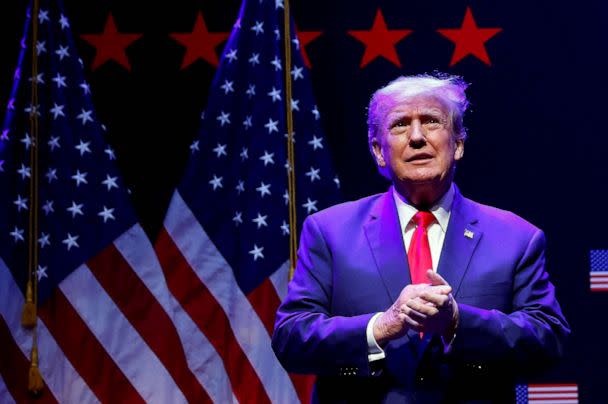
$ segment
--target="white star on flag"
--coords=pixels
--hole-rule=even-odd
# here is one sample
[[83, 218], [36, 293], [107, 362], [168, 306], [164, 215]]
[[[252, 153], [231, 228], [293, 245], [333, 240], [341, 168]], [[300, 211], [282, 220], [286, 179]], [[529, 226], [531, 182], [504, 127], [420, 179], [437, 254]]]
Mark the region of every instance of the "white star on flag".
[[277, 128], [278, 121], [275, 121], [270, 118], [269, 119], [268, 123], [267, 123], [263, 126], [268, 129], [268, 132], [269, 134], [275, 131], [278, 132], [278, 126]]
[[263, 155], [258, 159], [263, 160], [265, 166], [268, 164], [274, 164], [274, 160], [273, 159], [274, 153], [269, 153], [266, 151], [264, 151], [264, 155]]
[[277, 101], [281, 101], [281, 99], [280, 90], [278, 90], [273, 86], [271, 91], [269, 93], [268, 91], [268, 96], [272, 97], [273, 102]]
[[266, 223], [267, 215], [263, 215], [263, 216], [259, 213], [258, 213], [256, 218], [252, 219], [252, 222], [256, 223], [258, 229], [262, 227], [263, 226], [267, 226], [267, 221]]
[[116, 220], [113, 214], [113, 213], [115, 209], [113, 208], [108, 209], [106, 206], [103, 206], [103, 210], [98, 213], [98, 216], [102, 217], [104, 222], [105, 223], [106, 223], [108, 219]]
[[315, 200], [313, 201], [309, 198], [307, 198], [307, 202], [301, 206], [307, 209], [307, 213], [310, 214], [310, 213], [318, 210], [317, 206], [316, 208], [317, 201]]
[[313, 182], [316, 180], [320, 180], [320, 176], [319, 173], [320, 169], [315, 169], [315, 168], [311, 166], [310, 169], [305, 175], [309, 177], [311, 182]]
[[41, 249], [45, 247], [46, 246], [50, 245], [50, 235], [46, 233], [42, 232], [41, 231], [41, 236], [38, 240], [39, 244]]
[[223, 177], [218, 177], [215, 175], [214, 175], [212, 180], [209, 181], [209, 184], [213, 186], [213, 190], [216, 190], [217, 188], [221, 188], [223, 187], [222, 183]]
[[116, 158], [115, 154], [113, 150], [113, 149], [108, 146], [104, 151], [108, 156], [109, 160], [115, 160]]
[[197, 152], [195, 151], [200, 151], [199, 146], [199, 140], [195, 140], [189, 147], [192, 153]]
[[77, 119], [81, 119], [82, 121], [82, 125], [84, 125], [88, 122], [93, 122], [93, 119], [91, 118], [92, 110], [87, 110], [81, 109], [81, 113], [76, 116]]
[[62, 243], [67, 245], [66, 246], [68, 251], [73, 247], [79, 248], [77, 241], [79, 237], [78, 235], [73, 236], [69, 233], [67, 233], [67, 235], [66, 239], [62, 240]]
[[39, 23], [43, 23], [47, 21], [49, 21], [48, 12], [48, 10], [39, 9], [38, 17]]
[[216, 147], [213, 149], [211, 150], [216, 153], [216, 157], [218, 158], [222, 156], [222, 155], [227, 156], [226, 149], [227, 144], [220, 144], [218, 143]]
[[59, 148], [61, 147], [59, 143], [59, 137], [57, 136], [52, 136], [48, 142], [47, 143], [51, 150], [52, 151], [56, 149], [54, 148]]
[[117, 177], [111, 177], [110, 175], [106, 174], [106, 179], [102, 181], [102, 184], [106, 186], [107, 186], [107, 191], [109, 191], [113, 188], [118, 188], [117, 182]]
[[244, 184], [244, 183], [241, 179], [240, 181], [239, 179], [238, 184], [235, 188], [237, 190], [238, 194], [245, 191]]
[[68, 51], [68, 47], [66, 46], [64, 47], [60, 45], [58, 50], [55, 51], [55, 55], [56, 53], [59, 57], [61, 61], [66, 57], [69, 57], [70, 55]]
[[77, 188], [81, 183], [87, 184], [88, 183], [86, 179], [87, 174], [86, 172], [82, 173], [78, 170], [77, 170], [76, 174], [70, 177], [76, 181], [76, 184]]
[[21, 164], [21, 168], [17, 170], [17, 173], [20, 174], [22, 179], [24, 179], [27, 177], [31, 177], [31, 168], [29, 167], [27, 167], [23, 164]]
[[248, 149], [244, 147], [241, 152], [240, 155], [241, 159], [244, 161], [246, 159], [248, 159]]
[[263, 21], [256, 21], [254, 26], [250, 27], [252, 28], [250, 29], [256, 33], [256, 36], [260, 34], [260, 33], [264, 33], [263, 25]]
[[28, 210], [27, 201], [28, 203], [28, 198], [22, 198], [21, 195], [17, 195], [17, 201], [16, 199], [13, 203], [17, 206], [18, 213], [19, 212], [23, 209], [24, 210]]
[[52, 183], [53, 180], [57, 180], [58, 178], [57, 173], [57, 169], [51, 168], [49, 166], [49, 168], [46, 174], [45, 175], [47, 178], [49, 184]]
[[249, 59], [248, 58], [248, 62], [253, 66], [256, 65], [260, 63], [259, 58], [259, 53], [253, 53]]
[[322, 138], [318, 138], [314, 135], [313, 134], [313, 139], [307, 143], [313, 147], [313, 150], [317, 150], [317, 148], [323, 149], [322, 140], [323, 140]]
[[38, 281], [39, 281], [43, 278], [47, 278], [48, 277], [46, 272], [47, 268], [47, 266], [44, 266], [38, 265], [38, 270], [37, 268], [36, 273]]
[[229, 60], [230, 63], [234, 62], [233, 61], [238, 59], [237, 55], [237, 51], [238, 50], [234, 49], [228, 52], [225, 57]]
[[216, 119], [219, 121], [222, 127], [226, 124], [230, 124], [231, 123], [229, 117], [230, 117], [230, 113], [225, 113], [223, 110], [222, 112], [221, 110], [220, 115], [218, 115]]
[[249, 97], [250, 98], [256, 94], [255, 89], [255, 85], [249, 85], [247, 91], [246, 89], [246, 93]]
[[52, 78], [52, 82], [53, 81], [57, 84], [57, 88], [66, 87], [67, 87], [66, 83], [65, 82], [66, 77], [65, 76], [61, 76], [60, 73], [57, 73], [56, 77]]
[[278, 56], [275, 56], [273, 60], [270, 62], [274, 67], [276, 72], [277, 71], [282, 70], [281, 60], [280, 60]]
[[84, 215], [82, 210], [83, 204], [78, 204], [74, 201], [72, 201], [72, 205], [65, 210], [69, 211], [72, 215], [72, 218], [75, 218], [77, 214], [78, 215]]
[[260, 196], [263, 197], [266, 195], [270, 195], [271, 193], [269, 189], [271, 185], [272, 184], [265, 184], [262, 181], [260, 186], [256, 188], [256, 191], [260, 192]]
[[45, 213], [48, 217], [48, 214], [54, 212], [54, 210], [53, 206], [54, 202], [49, 200], [47, 200], [42, 207], [42, 211], [43, 209]]
[[225, 81], [222, 86], [219, 87], [224, 90], [224, 94], [227, 94], [231, 92], [234, 92], [233, 83], [233, 81], [231, 81], [225, 80]]
[[253, 255], [254, 261], [257, 261], [258, 258], [264, 258], [264, 256], [262, 252], [264, 248], [265, 247], [257, 247], [257, 245], [255, 243], [253, 249], [248, 253]]
[[79, 87], [82, 88], [85, 95], [90, 94], [90, 88], [89, 84], [85, 81], [80, 84]]
[[70, 27], [68, 20], [62, 13], [59, 20], [59, 24], [61, 25], [62, 30]]
[[29, 149], [33, 142], [33, 140], [28, 133], [25, 133], [24, 137], [21, 140], [22, 143], [24, 143], [26, 150], [30, 150]]
[[235, 223], [236, 226], [243, 223], [242, 216], [242, 212], [236, 212], [234, 217], [232, 219]]
[[9, 233], [14, 238], [14, 242], [20, 241], [24, 241], [24, 237], [23, 236], [24, 230], [22, 229], [20, 229], [15, 226], [13, 231]]
[[294, 111], [299, 111], [299, 100], [294, 100], [292, 97], [291, 102], [291, 110]]
[[283, 235], [289, 235], [289, 226], [284, 220], [282, 224], [280, 227]]
[[90, 150], [89, 146], [91, 142], [90, 141], [86, 142], [83, 142], [81, 139], [79, 143], [79, 144], [73, 147], [78, 150], [79, 150], [80, 154], [80, 156], [82, 156], [86, 153], [91, 153], [91, 148]]
[[296, 81], [299, 79], [303, 78], [303, 67], [300, 67], [294, 66], [293, 70], [292, 68], [291, 74], [293, 78], [294, 81]]
[[252, 116], [246, 116], [245, 121], [244, 119], [243, 124], [246, 130], [252, 127]]

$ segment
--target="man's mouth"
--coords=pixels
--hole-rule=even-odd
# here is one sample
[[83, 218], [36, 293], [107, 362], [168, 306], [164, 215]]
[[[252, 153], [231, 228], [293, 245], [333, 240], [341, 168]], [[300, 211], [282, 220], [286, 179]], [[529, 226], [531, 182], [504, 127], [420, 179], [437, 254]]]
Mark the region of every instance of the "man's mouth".
[[424, 153], [421, 153], [414, 155], [407, 159], [406, 162], [424, 161], [432, 159], [434, 156], [430, 155], [432, 154]]

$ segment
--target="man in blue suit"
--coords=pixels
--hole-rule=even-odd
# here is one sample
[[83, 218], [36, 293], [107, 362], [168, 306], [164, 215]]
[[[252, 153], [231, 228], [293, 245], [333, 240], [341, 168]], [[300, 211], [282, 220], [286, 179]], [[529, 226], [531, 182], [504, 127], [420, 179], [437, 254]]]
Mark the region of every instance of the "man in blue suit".
[[466, 134], [462, 118], [468, 104], [465, 94], [466, 84], [455, 76], [416, 76], [399, 78], [373, 94], [368, 111], [369, 145], [381, 173], [393, 183], [388, 192], [332, 207], [308, 217], [303, 226], [296, 270], [286, 298], [278, 310], [272, 344], [281, 363], [291, 372], [318, 374], [313, 400], [320, 402], [476, 403], [481, 402], [514, 402], [514, 378], [557, 359], [562, 353], [564, 339], [570, 332], [544, 267], [545, 238], [542, 231], [514, 214], [471, 201], [461, 195], [453, 181], [456, 162], [463, 157]]

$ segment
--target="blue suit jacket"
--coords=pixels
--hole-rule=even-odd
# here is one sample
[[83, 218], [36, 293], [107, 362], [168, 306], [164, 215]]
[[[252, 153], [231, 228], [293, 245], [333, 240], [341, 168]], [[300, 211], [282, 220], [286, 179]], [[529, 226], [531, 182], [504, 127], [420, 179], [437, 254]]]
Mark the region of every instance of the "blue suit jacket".
[[512, 402], [514, 374], [560, 356], [564, 339], [569, 331], [544, 268], [545, 237], [542, 231], [512, 213], [476, 203], [456, 193], [437, 270], [453, 288], [453, 294], [459, 306], [460, 319], [451, 351], [446, 354], [438, 337], [426, 334], [423, 340], [413, 331], [385, 346], [386, 359], [371, 366], [367, 358], [366, 326], [373, 314], [386, 310], [398, 297], [402, 289], [411, 282], [408, 264], [395, 203], [390, 192], [335, 206], [308, 217], [303, 226], [296, 270], [286, 298], [278, 310], [272, 346], [287, 371], [318, 374], [315, 400], [326, 402], [463, 402], [482, 400]]

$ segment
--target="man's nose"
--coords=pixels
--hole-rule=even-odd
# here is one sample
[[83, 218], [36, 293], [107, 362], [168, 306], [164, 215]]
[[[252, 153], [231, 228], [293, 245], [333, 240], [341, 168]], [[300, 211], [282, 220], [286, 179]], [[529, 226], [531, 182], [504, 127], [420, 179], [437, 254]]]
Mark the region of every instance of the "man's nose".
[[411, 124], [411, 131], [409, 141], [410, 146], [414, 148], [420, 148], [426, 144], [426, 140], [421, 122], [418, 120], [413, 120]]

